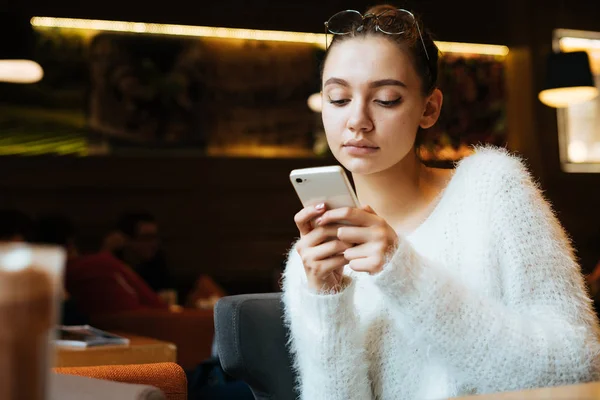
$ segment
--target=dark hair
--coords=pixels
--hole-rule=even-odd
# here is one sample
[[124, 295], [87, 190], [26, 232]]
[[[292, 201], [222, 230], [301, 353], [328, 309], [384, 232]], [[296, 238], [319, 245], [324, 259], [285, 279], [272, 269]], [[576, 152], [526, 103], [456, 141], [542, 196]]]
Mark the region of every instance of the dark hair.
[[134, 212], [121, 215], [117, 223], [117, 229], [126, 235], [134, 238], [137, 234], [138, 224], [143, 222], [150, 223], [156, 223], [156, 220], [153, 215], [147, 212]]
[[31, 235], [33, 222], [31, 218], [25, 213], [16, 209], [2, 209], [0, 212], [0, 240], [7, 240], [12, 238], [17, 235], [22, 236], [25, 240], [29, 240]]
[[[359, 37], [365, 37], [377, 35], [388, 39], [408, 49], [414, 62], [415, 69], [422, 82], [422, 90], [425, 95], [431, 94], [437, 86], [439, 50], [433, 40], [432, 35], [424, 26], [419, 17], [415, 14], [415, 23], [407, 24], [405, 19], [400, 18], [386, 19], [385, 23], [389, 31], [404, 31], [404, 33], [399, 35], [392, 35], [381, 32], [376, 29], [375, 18], [365, 18], [362, 25], [352, 26], [350, 32], [344, 35], [333, 35], [332, 42], [325, 54], [321, 68], [321, 78], [326, 60], [330, 51], [336, 44], [349, 39]], [[388, 4], [372, 6], [364, 14], [379, 15], [387, 11], [394, 11], [399, 8]], [[417, 23], [422, 35], [424, 47], [418, 32]]]

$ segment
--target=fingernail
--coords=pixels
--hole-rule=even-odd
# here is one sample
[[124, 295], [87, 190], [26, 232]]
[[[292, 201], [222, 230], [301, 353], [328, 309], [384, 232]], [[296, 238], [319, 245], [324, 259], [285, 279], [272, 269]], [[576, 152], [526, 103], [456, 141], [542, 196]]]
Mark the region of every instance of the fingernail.
[[320, 225], [320, 224], [322, 220], [322, 218], [318, 218], [316, 221], [316, 225]]
[[315, 207], [317, 210], [321, 210], [325, 208], [325, 204], [324, 203], [320, 203], [315, 206]]

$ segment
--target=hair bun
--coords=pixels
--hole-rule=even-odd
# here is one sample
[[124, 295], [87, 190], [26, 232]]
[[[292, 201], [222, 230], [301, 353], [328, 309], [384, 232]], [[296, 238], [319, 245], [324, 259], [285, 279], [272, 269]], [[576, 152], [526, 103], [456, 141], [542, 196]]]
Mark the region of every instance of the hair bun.
[[365, 15], [368, 14], [372, 14], [377, 15], [387, 11], [394, 11], [398, 9], [399, 8], [389, 4], [379, 4], [381, 5], [376, 5], [369, 8], [365, 13]]

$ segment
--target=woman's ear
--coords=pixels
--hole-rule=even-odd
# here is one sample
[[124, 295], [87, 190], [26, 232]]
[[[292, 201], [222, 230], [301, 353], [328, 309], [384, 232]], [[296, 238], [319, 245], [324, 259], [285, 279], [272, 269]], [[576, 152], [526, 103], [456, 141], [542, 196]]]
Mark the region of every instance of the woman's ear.
[[436, 123], [438, 119], [440, 114], [443, 101], [443, 95], [440, 89], [436, 88], [428, 97], [426, 102], [424, 111], [420, 121], [420, 128], [427, 129], [431, 127]]

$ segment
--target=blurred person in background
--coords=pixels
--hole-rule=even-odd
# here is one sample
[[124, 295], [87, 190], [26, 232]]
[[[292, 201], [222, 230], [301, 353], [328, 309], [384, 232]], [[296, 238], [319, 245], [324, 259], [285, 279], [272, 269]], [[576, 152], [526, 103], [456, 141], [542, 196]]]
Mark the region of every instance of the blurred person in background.
[[60, 214], [47, 214], [39, 216], [36, 220], [35, 233], [35, 242], [62, 246], [67, 251], [67, 262], [65, 268], [65, 286], [69, 299], [77, 310], [87, 317], [100, 314], [142, 309], [169, 309], [169, 305], [162, 300], [139, 276], [136, 272], [110, 253], [103, 251], [96, 253], [82, 255], [78, 250], [76, 242], [76, 231], [70, 219]]
[[[103, 244], [103, 250], [111, 253], [133, 269], [166, 303], [171, 305], [178, 304], [177, 293], [160, 238], [160, 229], [156, 219], [151, 213], [140, 211], [126, 213], [120, 216], [114, 230], [107, 235]], [[182, 303], [187, 307], [193, 308], [212, 309], [217, 300], [227, 293], [209, 276], [201, 273], [196, 279], [192, 291]]]
[[161, 247], [160, 233], [157, 221], [152, 214], [145, 212], [131, 212], [120, 216], [114, 230], [108, 234], [103, 243], [103, 250], [108, 251], [132, 268], [147, 284], [151, 288], [170, 304], [177, 304], [176, 295], [164, 252]]

